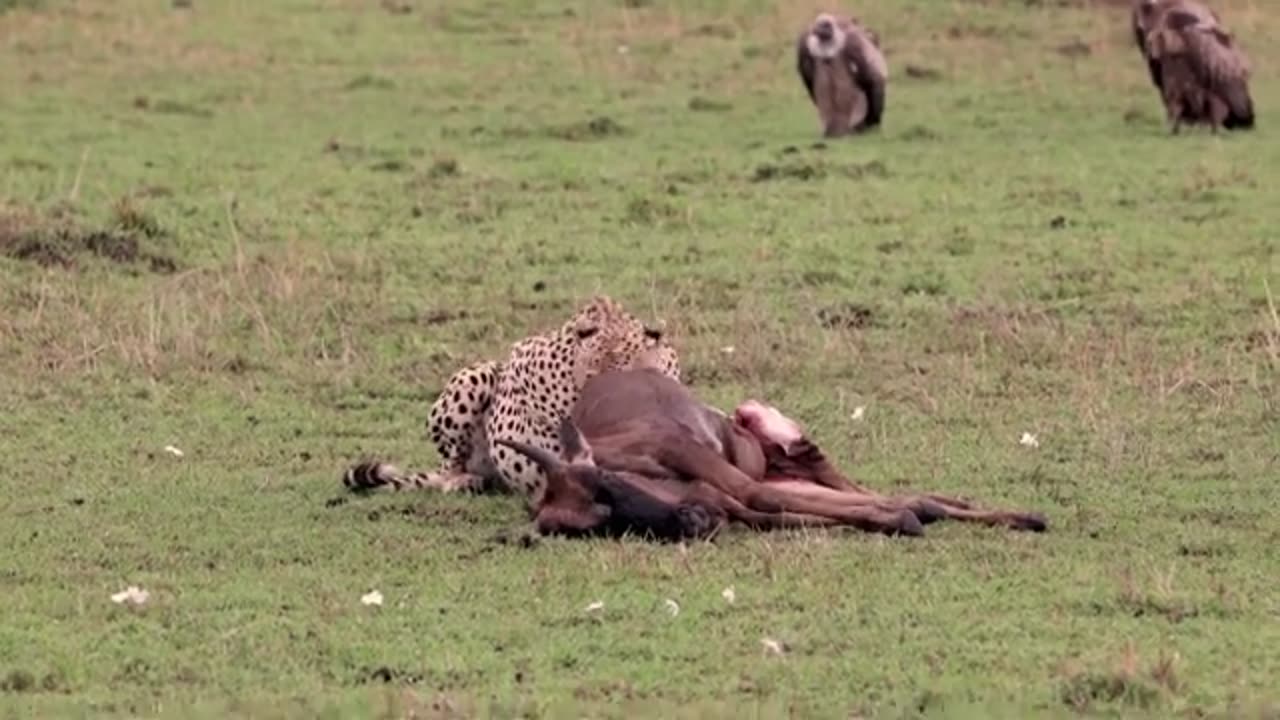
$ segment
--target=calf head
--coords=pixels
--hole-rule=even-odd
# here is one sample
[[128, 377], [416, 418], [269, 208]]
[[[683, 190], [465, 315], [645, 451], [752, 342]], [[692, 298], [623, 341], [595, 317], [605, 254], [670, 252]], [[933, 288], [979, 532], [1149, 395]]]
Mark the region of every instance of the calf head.
[[718, 511], [698, 503], [674, 500], [667, 494], [656, 492], [650, 480], [630, 473], [616, 473], [596, 465], [591, 448], [570, 417], [565, 417], [558, 430], [562, 456], [521, 442], [500, 439], [495, 441], [524, 455], [541, 468], [547, 477], [547, 490], [534, 517], [539, 532], [545, 534], [618, 536], [629, 533], [670, 541], [709, 536], [719, 529], [720, 519]]

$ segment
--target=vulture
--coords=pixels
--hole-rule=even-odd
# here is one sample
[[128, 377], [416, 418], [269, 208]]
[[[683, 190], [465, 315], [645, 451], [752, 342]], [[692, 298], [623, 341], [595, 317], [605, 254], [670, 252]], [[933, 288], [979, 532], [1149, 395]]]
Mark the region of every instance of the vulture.
[[860, 132], [879, 125], [884, 115], [888, 67], [876, 34], [862, 25], [855, 19], [838, 17], [829, 13], [820, 13], [800, 35], [797, 42], [797, 69], [819, 116], [825, 137], [831, 138]]
[[1134, 0], [1132, 24], [1136, 44], [1147, 63], [1152, 82], [1161, 94], [1173, 133], [1177, 133], [1183, 123], [1208, 124], [1216, 132], [1220, 126], [1228, 130], [1249, 129], [1254, 126], [1254, 109], [1248, 86], [1250, 71], [1248, 62], [1232, 35], [1222, 24], [1216, 13], [1194, 0]]

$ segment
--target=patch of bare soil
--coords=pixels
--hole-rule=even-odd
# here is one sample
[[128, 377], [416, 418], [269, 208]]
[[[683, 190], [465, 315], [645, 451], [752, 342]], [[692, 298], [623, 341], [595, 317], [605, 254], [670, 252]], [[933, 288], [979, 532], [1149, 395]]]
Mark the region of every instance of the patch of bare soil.
[[757, 166], [749, 181], [754, 183], [784, 180], [811, 181], [824, 179], [830, 176], [841, 176], [855, 180], [867, 177], [884, 178], [889, 176], [889, 171], [886, 165], [880, 161], [875, 160], [864, 163], [832, 164], [821, 162], [810, 162], [798, 161], [773, 164], [768, 163]]
[[169, 237], [168, 233], [152, 218], [128, 202], [122, 202], [115, 207], [112, 220], [103, 227], [87, 227], [78, 222], [67, 212], [56, 210], [41, 212], [19, 207], [0, 207], [0, 255], [49, 267], [73, 268], [85, 256], [95, 257], [119, 266], [144, 267], [152, 272], [167, 274], [177, 270], [178, 264], [173, 258], [152, 248], [156, 241]]

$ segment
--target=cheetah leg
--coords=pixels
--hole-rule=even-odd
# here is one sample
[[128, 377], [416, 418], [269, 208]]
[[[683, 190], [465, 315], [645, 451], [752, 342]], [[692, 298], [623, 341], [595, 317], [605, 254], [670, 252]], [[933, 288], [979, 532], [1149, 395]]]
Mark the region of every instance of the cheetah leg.
[[487, 419], [486, 430], [495, 475], [514, 493], [524, 497], [527, 508], [536, 513], [540, 507], [546, 488], [546, 477], [541, 468], [521, 454], [497, 443], [502, 440], [525, 443], [559, 456], [561, 452], [556, 427], [550, 424], [545, 417], [535, 419], [528, 416], [523, 398], [516, 393], [515, 397], [504, 396], [496, 401], [492, 411]]
[[[541, 500], [546, 488], [546, 479], [541, 469], [527, 459], [505, 447], [494, 445], [492, 458], [495, 473], [510, 490], [524, 497], [527, 506], [532, 512], [541, 507]], [[527, 443], [557, 455], [561, 452], [557, 442], [548, 438], [555, 438], [554, 431], [542, 427], [543, 432], [503, 432], [498, 430], [493, 439], [503, 439]], [[491, 420], [490, 432], [496, 431]]]
[[451, 377], [432, 406], [427, 423], [428, 435], [442, 459], [439, 469], [433, 472], [403, 471], [391, 464], [375, 461], [363, 462], [347, 470], [343, 478], [344, 487], [353, 492], [432, 490], [447, 492], [482, 492], [494, 489], [496, 472], [488, 456], [488, 444], [485, 434], [485, 417], [492, 403], [497, 376], [498, 363], [486, 362], [465, 368]]

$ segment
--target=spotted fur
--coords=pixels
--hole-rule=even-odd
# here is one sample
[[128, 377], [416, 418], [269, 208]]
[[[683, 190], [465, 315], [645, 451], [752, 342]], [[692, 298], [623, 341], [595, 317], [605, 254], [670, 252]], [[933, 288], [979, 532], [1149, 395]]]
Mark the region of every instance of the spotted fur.
[[427, 424], [429, 436], [443, 460], [437, 472], [404, 472], [392, 465], [374, 461], [361, 463], [346, 471], [342, 483], [353, 492], [424, 489], [517, 492], [536, 508], [546, 487], [543, 472], [514, 451], [491, 442], [497, 439], [521, 442], [559, 454], [560, 450], [557, 434], [561, 419], [566, 416], [587, 380], [605, 370], [650, 366], [679, 381], [680, 375], [678, 355], [660, 330], [644, 324], [607, 296], [597, 296], [558, 329], [515, 343], [506, 362], [486, 362], [465, 368], [452, 376], [431, 408]]

